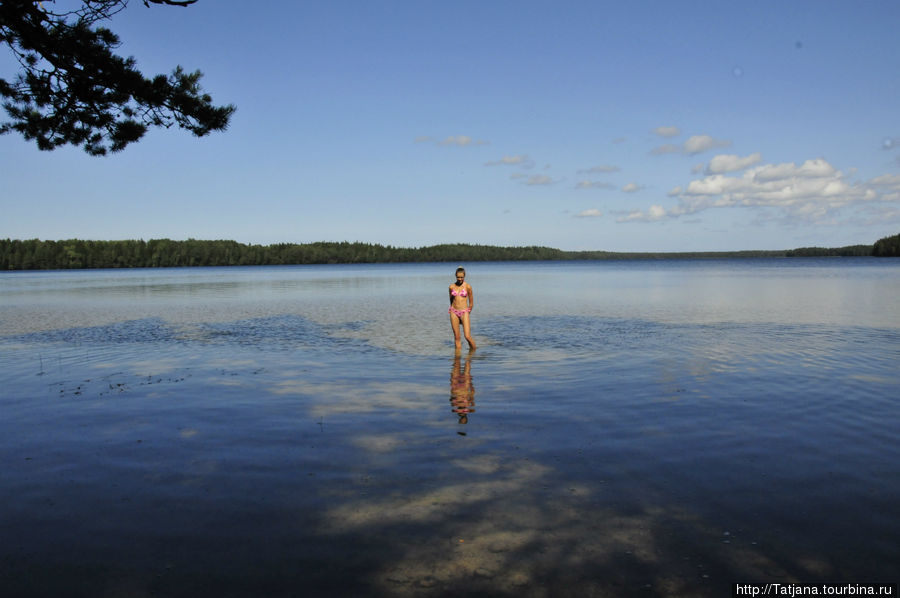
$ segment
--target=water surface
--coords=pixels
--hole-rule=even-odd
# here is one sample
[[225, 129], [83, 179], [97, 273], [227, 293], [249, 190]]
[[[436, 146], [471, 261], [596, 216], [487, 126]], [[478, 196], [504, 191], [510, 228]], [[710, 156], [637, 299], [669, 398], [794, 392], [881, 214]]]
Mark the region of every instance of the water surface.
[[897, 438], [900, 343], [900, 263], [891, 260], [833, 259], [467, 264], [476, 299], [472, 326], [480, 350], [454, 357], [446, 310], [454, 264], [276, 267], [15, 273], [0, 273], [0, 461], [4, 470], [0, 490], [0, 582], [23, 596], [82, 595], [234, 596], [351, 593], [366, 595], [723, 595], [737, 581], [896, 581], [900, 550], [900, 442]]

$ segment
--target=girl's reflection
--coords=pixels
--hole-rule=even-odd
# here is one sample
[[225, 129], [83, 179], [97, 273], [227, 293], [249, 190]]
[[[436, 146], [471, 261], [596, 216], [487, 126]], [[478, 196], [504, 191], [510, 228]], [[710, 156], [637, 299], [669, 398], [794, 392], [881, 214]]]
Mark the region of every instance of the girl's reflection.
[[450, 379], [450, 400], [452, 411], [458, 415], [459, 420], [458, 424], [468, 424], [468, 413], [474, 413], [475, 409], [474, 395], [475, 391], [471, 375], [471, 360], [467, 357], [463, 366], [459, 353], [455, 357]]

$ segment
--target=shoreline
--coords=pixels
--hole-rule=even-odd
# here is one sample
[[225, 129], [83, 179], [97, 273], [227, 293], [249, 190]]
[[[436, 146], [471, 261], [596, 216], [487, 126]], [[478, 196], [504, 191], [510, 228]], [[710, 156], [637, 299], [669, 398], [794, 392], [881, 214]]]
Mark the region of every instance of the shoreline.
[[446, 244], [414, 248], [405, 248], [358, 242], [321, 242], [301, 244], [284, 243], [268, 245], [250, 245], [228, 240], [201, 240], [174, 241], [169, 239], [98, 241], [73, 239], [56, 241], [0, 239], [0, 271], [82, 269], [108, 269], [168, 267], [398, 263], [448, 263], [547, 261], [595, 261], [833, 257], [887, 257], [900, 255], [891, 244], [893, 238], [879, 240], [875, 245], [856, 245], [832, 248], [812, 247], [778, 250], [655, 252], [566, 251], [549, 247], [533, 246], [509, 247], [467, 244]]

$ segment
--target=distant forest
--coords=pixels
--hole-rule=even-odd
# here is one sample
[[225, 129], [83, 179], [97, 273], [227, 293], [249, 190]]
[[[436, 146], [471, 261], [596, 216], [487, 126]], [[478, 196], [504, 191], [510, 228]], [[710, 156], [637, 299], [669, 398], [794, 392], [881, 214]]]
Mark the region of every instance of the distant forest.
[[167, 239], [107, 241], [71, 240], [0, 240], [0, 270], [23, 270], [170, 267], [323, 264], [426, 262], [454, 262], [556, 260], [695, 259], [762, 257], [883, 256], [900, 256], [900, 234], [877, 241], [874, 245], [858, 245], [836, 248], [809, 247], [787, 250], [719, 252], [661, 252], [629, 253], [598, 251], [567, 251], [539, 246], [509, 247], [463, 244], [446, 244], [417, 248], [403, 248], [356, 242], [319, 242], [304, 244], [249, 245], [227, 240], [196, 240], [176, 241]]

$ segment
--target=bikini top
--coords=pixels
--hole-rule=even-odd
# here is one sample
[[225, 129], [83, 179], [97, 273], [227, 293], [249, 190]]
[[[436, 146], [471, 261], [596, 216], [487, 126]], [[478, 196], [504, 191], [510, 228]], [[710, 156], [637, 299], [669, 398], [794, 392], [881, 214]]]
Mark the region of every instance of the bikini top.
[[451, 290], [451, 295], [456, 296], [468, 297], [467, 296], [467, 291], [464, 286], [462, 289], [458, 291], [454, 289], [455, 290]]

